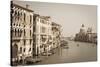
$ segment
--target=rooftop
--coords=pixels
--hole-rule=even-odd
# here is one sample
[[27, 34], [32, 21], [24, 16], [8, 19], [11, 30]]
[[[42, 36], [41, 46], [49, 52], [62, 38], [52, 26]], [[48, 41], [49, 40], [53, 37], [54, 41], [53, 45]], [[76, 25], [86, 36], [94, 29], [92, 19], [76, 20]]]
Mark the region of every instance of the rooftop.
[[52, 22], [52, 25], [61, 26], [61, 25], [54, 22]]
[[48, 21], [51, 17], [49, 16], [39, 16], [39, 17]]
[[12, 2], [12, 5], [19, 8], [23, 9], [30, 12], [35, 12], [33, 10], [23, 7]]

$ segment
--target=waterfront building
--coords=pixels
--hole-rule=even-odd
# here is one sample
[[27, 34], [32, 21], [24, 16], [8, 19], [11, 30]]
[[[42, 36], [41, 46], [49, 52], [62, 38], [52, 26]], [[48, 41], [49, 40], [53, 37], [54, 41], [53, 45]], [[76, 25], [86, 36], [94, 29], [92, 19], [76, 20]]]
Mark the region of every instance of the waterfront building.
[[33, 49], [35, 50], [34, 54], [35, 53], [34, 55], [38, 55], [44, 52], [47, 52], [51, 50], [50, 47], [51, 49], [52, 39], [52, 26], [51, 17], [49, 16], [41, 16], [37, 14], [34, 14], [34, 21], [33, 26], [34, 24], [33, 31], [34, 29], [33, 36], [34, 43], [33, 47], [34, 45]]
[[52, 22], [52, 33], [53, 43], [52, 48], [56, 48], [60, 46], [61, 45], [60, 43], [61, 39], [60, 41], [61, 37], [61, 25], [60, 25], [56, 23]]
[[88, 42], [95, 43], [97, 43], [97, 33], [87, 33], [88, 37]]
[[82, 41], [86, 40], [85, 36], [86, 34], [86, 30], [84, 24], [82, 24], [80, 29], [79, 33], [76, 34], [75, 39], [77, 41]]
[[11, 5], [11, 27], [10, 25], [11, 33], [11, 63], [16, 62], [16, 61], [19, 62], [24, 62], [24, 61], [26, 57], [31, 57], [33, 52], [33, 47], [32, 49], [33, 45], [33, 14], [34, 14], [32, 10], [28, 9], [28, 5], [26, 8], [18, 5], [14, 3], [13, 2], [12, 0]]
[[93, 29], [89, 27], [86, 31], [86, 29], [84, 29], [84, 25], [82, 23], [82, 28], [80, 28], [80, 32], [75, 35], [75, 41], [90, 42], [91, 43], [97, 43], [97, 33], [93, 33], [92, 30]]

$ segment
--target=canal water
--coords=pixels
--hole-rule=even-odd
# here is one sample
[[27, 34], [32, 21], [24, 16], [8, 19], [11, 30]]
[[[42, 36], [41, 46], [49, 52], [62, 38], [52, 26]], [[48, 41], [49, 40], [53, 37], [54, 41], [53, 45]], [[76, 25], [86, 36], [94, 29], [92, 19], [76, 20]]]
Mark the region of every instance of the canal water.
[[50, 56], [44, 60], [36, 64], [52, 64], [61, 63], [65, 63], [80, 62], [95, 61], [97, 60], [97, 45], [95, 44], [82, 42], [68, 41], [68, 44], [69, 48], [65, 49], [67, 48], [60, 47], [62, 48], [59, 47], [56, 51], [56, 53]]

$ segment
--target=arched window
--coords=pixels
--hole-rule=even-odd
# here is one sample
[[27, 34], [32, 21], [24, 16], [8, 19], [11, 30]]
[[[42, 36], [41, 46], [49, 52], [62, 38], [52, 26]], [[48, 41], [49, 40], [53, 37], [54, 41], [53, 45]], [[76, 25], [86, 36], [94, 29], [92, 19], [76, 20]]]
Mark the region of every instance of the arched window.
[[20, 34], [20, 29], [18, 29], [18, 34], [17, 32], [19, 38]]
[[20, 12], [18, 10], [18, 21], [20, 18]]
[[17, 30], [15, 28], [15, 38], [16, 36]]
[[12, 58], [17, 58], [18, 52], [18, 47], [16, 43], [15, 42], [14, 47], [13, 45], [11, 49], [13, 50], [11, 50], [12, 54]]
[[30, 23], [31, 25], [32, 16], [30, 14]]
[[22, 30], [20, 30], [20, 38], [22, 34]]
[[24, 53], [26, 49], [24, 47]]
[[14, 16], [14, 20], [16, 20], [16, 15], [17, 13], [15, 9]]
[[24, 41], [24, 47], [26, 44], [26, 40], [22, 40]]
[[20, 19], [22, 22], [22, 11], [20, 14]]
[[31, 29], [30, 31], [30, 38], [31, 36]]
[[24, 28], [24, 37], [26, 34], [26, 32]]
[[22, 53], [22, 47], [20, 47], [20, 52], [18, 53]]
[[25, 20], [26, 14], [24, 12], [24, 22]]
[[30, 46], [32, 41], [30, 38]]
[[31, 49], [31, 47], [29, 50], [30, 53]]

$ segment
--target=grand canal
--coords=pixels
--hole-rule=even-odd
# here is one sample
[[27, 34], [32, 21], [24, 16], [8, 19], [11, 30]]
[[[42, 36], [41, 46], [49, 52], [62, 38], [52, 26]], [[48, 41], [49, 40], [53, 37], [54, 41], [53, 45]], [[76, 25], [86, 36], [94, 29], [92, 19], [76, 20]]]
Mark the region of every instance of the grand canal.
[[55, 50], [55, 54], [52, 55], [47, 57], [43, 60], [40, 62], [35, 64], [51, 64], [60, 63], [64, 63], [79, 62], [92, 61], [96, 61], [97, 59], [97, 45], [95, 44], [82, 42], [68, 41], [68, 47], [70, 48], [59, 47], [59, 48]]

